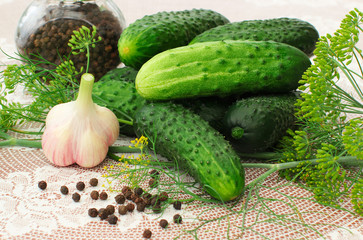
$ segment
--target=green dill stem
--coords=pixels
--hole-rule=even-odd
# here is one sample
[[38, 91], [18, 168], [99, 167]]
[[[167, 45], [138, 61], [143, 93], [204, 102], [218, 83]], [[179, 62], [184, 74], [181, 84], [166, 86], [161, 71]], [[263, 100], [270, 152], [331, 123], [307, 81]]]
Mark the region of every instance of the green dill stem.
[[[139, 150], [141, 149], [135, 148], [131, 148], [128, 146], [110, 146], [109, 149], [109, 153], [138, 153], [142, 152]], [[115, 160], [117, 160], [121, 157], [119, 157]]]
[[128, 125], [133, 126], [133, 121], [129, 121], [124, 119], [118, 119], [119, 123], [122, 123]]
[[[297, 161], [282, 163], [273, 164], [265, 163], [242, 163], [243, 167], [248, 168], [264, 168], [271, 169], [275, 171], [292, 168], [296, 167], [303, 162], [308, 163], [313, 165], [317, 165], [321, 159], [309, 159], [307, 160], [301, 161]], [[337, 162], [343, 165], [350, 166], [363, 166], [363, 160], [356, 159], [358, 158], [354, 156], [343, 156], [338, 158]]]
[[30, 140], [24, 139], [8, 138], [8, 139], [4, 141], [0, 141], [0, 147], [9, 146], [30, 147], [31, 148], [42, 148], [41, 142], [39, 141]]

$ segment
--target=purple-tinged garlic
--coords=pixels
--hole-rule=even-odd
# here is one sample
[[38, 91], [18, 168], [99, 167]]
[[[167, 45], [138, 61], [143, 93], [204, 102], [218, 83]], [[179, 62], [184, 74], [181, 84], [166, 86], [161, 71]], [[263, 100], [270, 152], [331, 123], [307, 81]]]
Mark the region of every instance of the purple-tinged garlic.
[[53, 107], [49, 112], [46, 118], [45, 130], [42, 139], [42, 148], [45, 155], [50, 161], [59, 166], [67, 166], [75, 163], [83, 167], [89, 168], [98, 165], [105, 159], [109, 147], [116, 141], [119, 134], [119, 123], [117, 118], [112, 111], [104, 107], [99, 106], [92, 101], [92, 91], [94, 80], [94, 75], [87, 73], [82, 75], [77, 100], [66, 103], [59, 104]]

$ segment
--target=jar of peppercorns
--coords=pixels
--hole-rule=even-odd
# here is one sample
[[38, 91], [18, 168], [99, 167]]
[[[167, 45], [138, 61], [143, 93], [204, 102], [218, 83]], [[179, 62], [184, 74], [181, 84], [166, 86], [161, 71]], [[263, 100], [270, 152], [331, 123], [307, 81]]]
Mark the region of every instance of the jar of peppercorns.
[[84, 0], [80, 1], [74, 0], [34, 0], [26, 9], [19, 21], [16, 34], [16, 43], [19, 53], [30, 58], [46, 59], [46, 62], [41, 66], [49, 69], [58, 65], [63, 61], [68, 60], [72, 60], [77, 71], [82, 69], [86, 69], [87, 59], [85, 51], [78, 55], [72, 55], [68, 43], [74, 31], [79, 30], [83, 25], [91, 30], [96, 26], [97, 36], [97, 40], [100, 35], [102, 40], [96, 43], [94, 48], [90, 48], [90, 53], [89, 72], [93, 74], [97, 80], [110, 70], [116, 67], [121, 63], [117, 48], [117, 44], [121, 33], [126, 26], [124, 16], [120, 10], [112, 0]]

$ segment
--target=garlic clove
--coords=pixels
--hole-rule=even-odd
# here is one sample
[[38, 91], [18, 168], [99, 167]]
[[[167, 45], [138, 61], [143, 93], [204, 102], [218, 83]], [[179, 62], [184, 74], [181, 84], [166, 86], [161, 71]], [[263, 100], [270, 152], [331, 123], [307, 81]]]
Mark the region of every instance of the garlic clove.
[[67, 166], [76, 163], [81, 166], [87, 168], [93, 167], [101, 163], [106, 157], [108, 151], [108, 147], [117, 140], [119, 132], [119, 123], [117, 118], [114, 113], [105, 107], [101, 107], [93, 103], [92, 98], [92, 90], [94, 79], [93, 75], [89, 74], [84, 74], [81, 79], [81, 83], [77, 100], [66, 103], [59, 104], [53, 107], [49, 112], [47, 116], [45, 130], [42, 139], [42, 146], [45, 156], [56, 165], [61, 166]]

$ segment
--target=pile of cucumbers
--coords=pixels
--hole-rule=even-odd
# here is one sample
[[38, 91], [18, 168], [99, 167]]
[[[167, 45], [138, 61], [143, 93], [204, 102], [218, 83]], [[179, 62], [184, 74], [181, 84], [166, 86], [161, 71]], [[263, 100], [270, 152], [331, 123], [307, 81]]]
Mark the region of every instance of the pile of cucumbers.
[[245, 173], [240, 161], [239, 153], [252, 153], [270, 150], [285, 135], [287, 130], [295, 127], [295, 103], [298, 96], [297, 90], [301, 77], [311, 64], [310, 60], [319, 37], [317, 30], [308, 22], [293, 18], [281, 18], [261, 20], [249, 20], [238, 22], [231, 22], [216, 11], [201, 9], [194, 9], [185, 11], [161, 12], [141, 18], [129, 25], [121, 35], [118, 46], [119, 54], [124, 67], [113, 69], [94, 84], [93, 94], [95, 102], [111, 109], [121, 119], [128, 117], [127, 121], [120, 121], [120, 133], [130, 136], [141, 136], [156, 137], [155, 146], [156, 152], [174, 161], [198, 181], [206, 192], [211, 196], [222, 201], [230, 201], [242, 195], [245, 185]]

